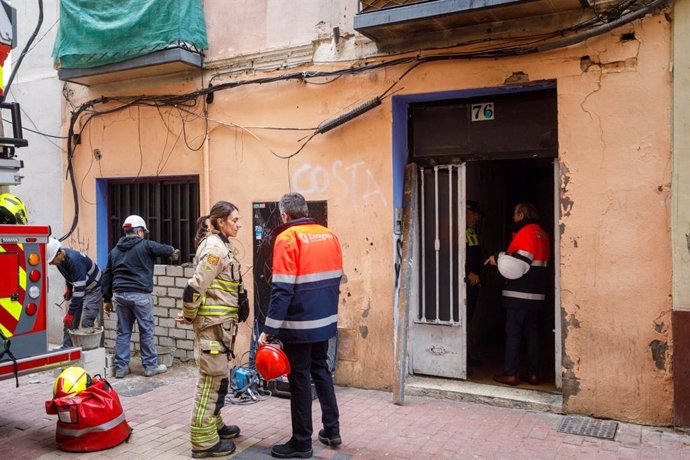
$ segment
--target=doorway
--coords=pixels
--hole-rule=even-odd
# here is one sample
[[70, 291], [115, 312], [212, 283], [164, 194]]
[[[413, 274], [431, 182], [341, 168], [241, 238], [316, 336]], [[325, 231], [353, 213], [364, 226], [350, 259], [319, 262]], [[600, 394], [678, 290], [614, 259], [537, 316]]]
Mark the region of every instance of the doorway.
[[481, 281], [473, 316], [468, 318], [466, 299], [468, 293], [464, 269], [467, 256], [465, 243], [466, 213], [468, 201], [479, 204], [480, 216], [477, 229], [483, 259], [507, 248], [512, 238], [511, 229], [513, 209], [520, 202], [532, 202], [539, 211], [541, 225], [549, 235], [553, 257], [549, 265], [549, 278], [544, 309], [541, 313], [539, 332], [540, 364], [540, 385], [521, 384], [522, 388], [546, 391], [559, 390], [561, 369], [560, 300], [557, 292], [558, 236], [557, 179], [558, 175], [557, 106], [555, 84], [548, 82], [534, 87], [502, 88], [453, 99], [412, 101], [407, 107], [408, 164], [412, 164], [416, 178], [414, 191], [401, 206], [415, 210], [410, 216], [412, 233], [402, 236], [411, 241], [415, 263], [409, 286], [407, 372], [411, 374], [471, 381], [482, 384], [497, 385], [491, 377], [502, 372], [505, 343], [505, 316], [501, 293], [504, 280], [494, 267], [482, 266]]

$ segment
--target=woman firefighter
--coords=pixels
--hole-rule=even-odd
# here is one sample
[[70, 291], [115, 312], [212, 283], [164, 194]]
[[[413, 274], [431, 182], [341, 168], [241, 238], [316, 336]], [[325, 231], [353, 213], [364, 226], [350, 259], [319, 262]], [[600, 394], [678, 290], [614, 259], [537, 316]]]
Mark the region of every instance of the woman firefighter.
[[198, 221], [197, 236], [198, 245], [195, 259], [196, 271], [183, 292], [183, 311], [178, 314], [177, 323], [192, 324], [194, 332], [194, 355], [199, 371], [199, 376], [191, 425], [192, 457], [197, 458], [224, 456], [234, 452], [235, 446], [231, 439], [240, 434], [238, 426], [224, 424], [220, 411], [224, 405], [228, 389], [229, 361], [234, 357], [233, 348], [238, 320], [246, 320], [249, 309], [241, 281], [240, 265], [234, 255], [234, 249], [228, 238], [235, 237], [242, 226], [237, 206], [225, 201], [219, 201], [212, 208], [209, 215], [200, 217]]

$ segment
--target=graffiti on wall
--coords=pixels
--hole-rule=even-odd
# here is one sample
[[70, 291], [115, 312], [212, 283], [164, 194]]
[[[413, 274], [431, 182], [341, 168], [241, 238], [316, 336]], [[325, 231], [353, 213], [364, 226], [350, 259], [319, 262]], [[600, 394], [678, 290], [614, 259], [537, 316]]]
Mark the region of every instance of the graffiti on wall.
[[306, 163], [296, 168], [291, 177], [292, 189], [307, 196], [312, 195], [328, 195], [331, 202], [348, 204], [354, 207], [376, 205], [387, 206], [387, 201], [371, 170], [367, 168], [365, 162], [357, 162], [347, 165], [339, 160], [335, 160], [330, 167]]

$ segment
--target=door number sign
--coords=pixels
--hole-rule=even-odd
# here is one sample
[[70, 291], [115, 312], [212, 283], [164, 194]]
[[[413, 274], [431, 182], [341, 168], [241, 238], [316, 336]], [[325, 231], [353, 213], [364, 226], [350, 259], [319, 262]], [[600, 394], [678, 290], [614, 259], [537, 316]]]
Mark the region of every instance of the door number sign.
[[471, 118], [473, 122], [480, 121], [494, 120], [494, 102], [486, 102], [488, 103], [472, 104], [471, 109]]

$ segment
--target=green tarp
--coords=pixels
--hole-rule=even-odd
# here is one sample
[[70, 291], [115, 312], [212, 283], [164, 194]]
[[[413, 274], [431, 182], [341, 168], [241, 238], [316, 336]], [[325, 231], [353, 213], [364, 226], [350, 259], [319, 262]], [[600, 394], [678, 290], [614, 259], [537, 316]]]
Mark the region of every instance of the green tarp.
[[181, 45], [200, 51], [207, 48], [207, 37], [202, 5], [202, 0], [60, 0], [60, 25], [53, 51], [54, 67], [67, 69], [96, 67], [123, 61], [161, 50]]

